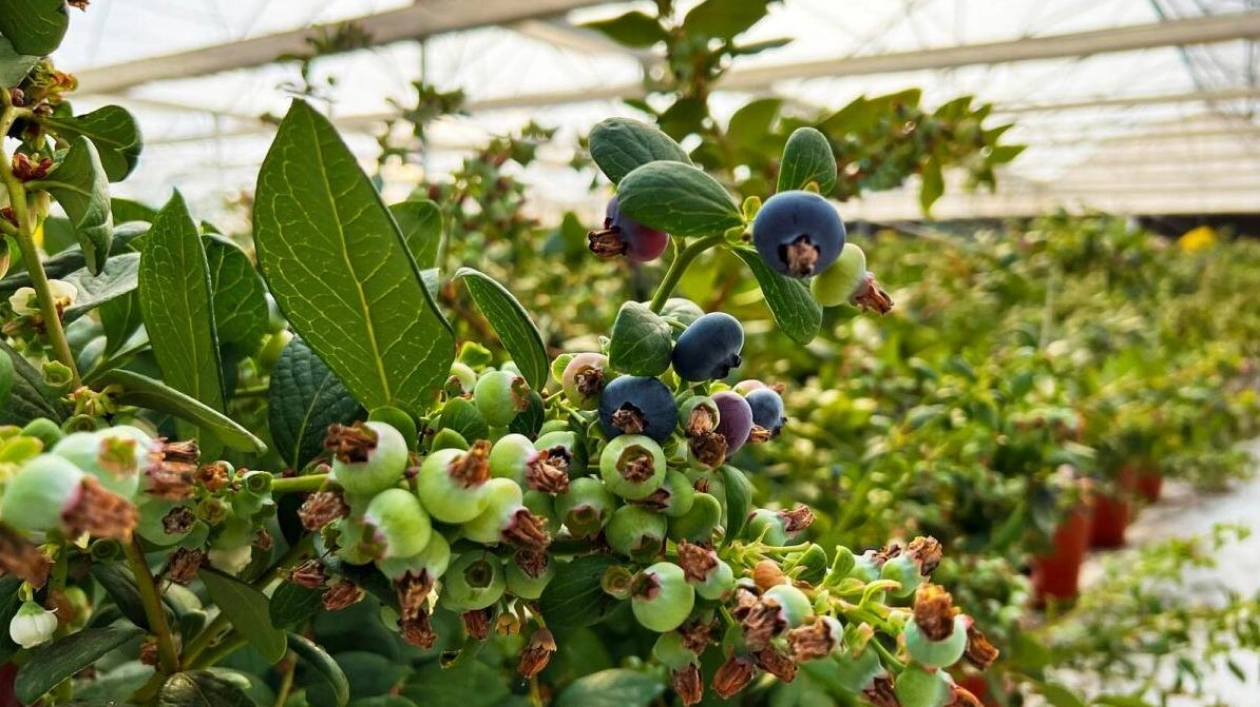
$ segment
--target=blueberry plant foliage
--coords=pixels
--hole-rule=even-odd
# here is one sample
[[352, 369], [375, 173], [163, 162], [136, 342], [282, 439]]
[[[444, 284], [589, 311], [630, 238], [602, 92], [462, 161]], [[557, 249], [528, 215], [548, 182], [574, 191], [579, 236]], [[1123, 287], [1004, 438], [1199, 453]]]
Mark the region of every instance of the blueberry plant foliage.
[[[554, 354], [510, 288], [474, 268], [435, 268], [444, 233], [431, 201], [387, 205], [327, 119], [301, 99], [285, 115], [258, 178], [252, 225], [257, 269], [244, 250], [194, 218], [178, 191], [157, 212], [109, 197], [109, 186], [134, 168], [142, 144], [134, 119], [119, 107], [76, 116], [66, 97], [75, 83], [47, 58], [64, 33], [65, 4], [6, 0], [0, 4], [2, 178], [7, 199], [0, 228], [21, 254], [0, 286], [7, 295], [0, 372], [0, 605], [6, 678], [23, 704], [293, 705], [456, 704], [648, 705], [665, 694], [685, 705], [759, 694], [806, 671], [847, 697], [883, 707], [939, 707], [977, 703], [950, 672], [966, 663], [984, 668], [997, 658], [981, 629], [930, 576], [942, 560], [940, 544], [926, 536], [857, 554], [842, 545], [828, 551], [800, 536], [815, 519], [805, 504], [756, 508], [748, 475], [729, 457], [742, 446], [772, 445], [787, 422], [779, 389], [756, 380], [726, 381], [744, 362], [741, 320], [670, 296], [690, 265], [705, 250], [728, 250], [748, 266], [782, 331], [802, 345], [817, 335], [823, 310], [807, 278], [829, 276], [821, 298], [885, 312], [891, 305], [820, 190], [837, 179], [824, 136], [804, 127], [786, 142], [777, 194], [739, 202], [664, 133], [642, 122], [606, 120], [591, 137], [592, 158], [617, 188], [605, 225], [588, 236], [596, 255], [652, 261], [670, 249], [673, 258], [649, 301], [622, 303], [608, 334], [589, 350]], [[493, 329], [507, 359], [474, 342], [459, 343], [438, 301], [451, 282], [463, 287]], [[45, 258], [56, 201], [76, 242]], [[342, 649], [369, 635], [385, 653]], [[596, 665], [615, 645], [622, 667]]]

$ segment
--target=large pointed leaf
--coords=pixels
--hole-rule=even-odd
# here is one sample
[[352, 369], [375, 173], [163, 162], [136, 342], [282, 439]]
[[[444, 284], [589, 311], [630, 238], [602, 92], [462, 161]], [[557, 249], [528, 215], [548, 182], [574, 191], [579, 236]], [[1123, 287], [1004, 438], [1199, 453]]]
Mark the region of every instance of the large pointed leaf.
[[[43, 262], [45, 273], [51, 279], [59, 279], [85, 267], [86, 261], [84, 252], [77, 245]], [[110, 252], [111, 257], [129, 252], [138, 252], [135, 246], [139, 239], [148, 233], [149, 223], [128, 223], [121, 226], [115, 230]], [[0, 281], [0, 295], [8, 295], [20, 288], [32, 285], [29, 273], [23, 271], [11, 274]]]
[[99, 307], [98, 312], [107, 343], [104, 353], [108, 356], [120, 350], [125, 343], [135, 334], [143, 323], [139, 303], [138, 293], [133, 291], [127, 295], [107, 301]]
[[198, 573], [199, 578], [203, 581], [212, 600], [227, 617], [236, 631], [240, 633], [269, 663], [275, 663], [283, 657], [287, 649], [287, 638], [284, 631], [273, 626], [270, 619], [268, 598], [259, 590], [235, 578], [211, 569], [203, 568]]
[[421, 269], [435, 267], [443, 231], [442, 214], [436, 203], [425, 199], [415, 199], [392, 205], [388, 208], [398, 224], [409, 251]]
[[234, 346], [243, 352], [255, 352], [267, 330], [268, 316], [264, 285], [248, 255], [236, 244], [221, 236], [203, 236], [211, 282], [216, 333], [219, 344], [223, 346]]
[[[281, 629], [295, 629], [319, 613], [323, 606], [321, 590], [308, 588], [291, 582], [283, 582], [274, 590], [269, 603], [269, 615], [272, 625]], [[291, 635], [289, 645], [296, 650]]]
[[735, 253], [751, 268], [761, 288], [765, 300], [778, 327], [793, 340], [806, 345], [816, 337], [821, 327], [822, 309], [811, 293], [808, 286], [801, 280], [786, 277], [772, 270], [755, 251], [736, 249]]
[[644, 225], [679, 236], [698, 236], [718, 234], [744, 223], [741, 213], [731, 196], [717, 180], [698, 168], [672, 161], [654, 161], [637, 168], [623, 179], [618, 186], [619, 207], [622, 212]]
[[470, 294], [497, 334], [528, 384], [535, 390], [541, 390], [546, 383], [548, 374], [548, 361], [546, 349], [542, 336], [524, 308], [508, 290], [492, 278], [472, 268], [465, 267], [456, 272], [455, 278], [463, 280]]
[[116, 563], [105, 564], [93, 563], [89, 569], [92, 576], [102, 587], [125, 617], [138, 627], [149, 631], [149, 625], [145, 607], [133, 574], [125, 565]]
[[37, 418], [44, 417], [60, 422], [63, 417], [55, 404], [55, 394], [51, 392], [45, 384], [41, 373], [36, 369], [19, 353], [0, 342], [0, 355], [9, 359], [13, 369], [12, 386], [6, 399], [0, 399], [0, 425], [23, 425]]
[[664, 692], [665, 687], [658, 678], [645, 673], [627, 669], [609, 669], [578, 678], [561, 692], [554, 703], [556, 707], [646, 707]]
[[392, 404], [416, 415], [425, 414], [455, 357], [455, 340], [449, 324], [439, 312], [398, 227], [355, 158], [327, 120], [304, 102], [296, 101], [283, 121], [262, 167], [256, 193], [254, 233], [261, 270], [279, 306], [296, 331], [368, 409]]
[[126, 253], [110, 259], [101, 273], [94, 276], [85, 269], [74, 272], [63, 279], [74, 286], [78, 292], [73, 306], [65, 310], [63, 319], [67, 322], [72, 321], [107, 302], [126, 295], [136, 290], [138, 285], [138, 276], [141, 257], [139, 253]]
[[0, 34], [9, 39], [15, 50], [23, 54], [42, 56], [50, 54], [59, 46], [68, 28], [69, 21], [68, 10], [65, 0], [0, 0]]
[[45, 647], [35, 650], [17, 674], [14, 685], [15, 695], [26, 704], [33, 704], [43, 695], [66, 679], [92, 664], [109, 652], [142, 635], [144, 630], [133, 627], [108, 627], [104, 628], [90, 628], [68, 635]]
[[668, 35], [658, 19], [637, 11], [632, 11], [616, 17], [586, 24], [584, 26], [602, 33], [622, 45], [637, 48], [648, 48], [668, 39]]
[[125, 369], [114, 369], [100, 375], [101, 384], [118, 384], [123, 390], [114, 397], [116, 401], [125, 405], [131, 405], [169, 414], [187, 422], [210, 434], [203, 439], [216, 439], [215, 446], [220, 442], [234, 449], [257, 453], [266, 452], [266, 446], [258, 437], [222, 413], [212, 409], [197, 400], [154, 379]]
[[364, 417], [364, 409], [332, 372], [301, 338], [295, 337], [283, 350], [271, 374], [269, 394], [269, 429], [278, 452], [289, 468], [300, 469], [321, 451], [323, 440], [330, 425], [336, 423], [348, 424]]
[[430, 661], [421, 665], [402, 691], [402, 696], [422, 706], [455, 705], [462, 707], [500, 707], [511, 696], [506, 681], [501, 679], [495, 669], [483, 662], [470, 660], [448, 669], [441, 665], [439, 661]]
[[86, 260], [89, 271], [95, 274], [100, 273], [109, 254], [113, 235], [113, 223], [109, 192], [109, 183], [96, 148], [88, 138], [80, 136], [73, 141], [65, 157], [46, 180], [28, 183], [28, 188], [47, 190], [66, 212]]
[[196, 670], [176, 674], [170, 677], [160, 690], [157, 700], [158, 707], [255, 707], [255, 703], [248, 695], [241, 685], [211, 671], [205, 670]]
[[[216, 334], [209, 267], [205, 250], [182, 196], [177, 191], [153, 222], [141, 259], [139, 277], [139, 291], [141, 310], [154, 353], [167, 385], [193, 398], [219, 414], [225, 410], [224, 386]], [[198, 441], [208, 458], [217, 458], [218, 442], [208, 444], [213, 438], [198, 433]]]
[[777, 189], [780, 192], [805, 188], [811, 182], [817, 184], [822, 195], [828, 194], [835, 187], [838, 172], [836, 160], [830, 144], [825, 135], [814, 128], [803, 127], [793, 131], [784, 148]]
[[706, 0], [690, 10], [684, 18], [683, 29], [688, 37], [705, 37], [729, 40], [753, 26], [767, 14], [768, 0], [741, 0], [737, 3], [726, 0]]
[[21, 54], [16, 51], [8, 40], [4, 36], [0, 36], [0, 89], [12, 88], [21, 82], [39, 60], [39, 56]]
[[134, 170], [143, 147], [142, 136], [135, 118], [121, 106], [110, 105], [80, 116], [60, 115], [56, 114], [42, 120], [45, 124], [54, 128], [62, 136], [68, 138], [87, 136], [97, 148], [103, 169], [111, 182], [122, 181]]
[[665, 160], [691, 164], [691, 160], [684, 149], [673, 139], [656, 127], [641, 121], [623, 118], [610, 118], [602, 121], [593, 128], [589, 139], [591, 156], [599, 168], [614, 184], [618, 184], [623, 178], [638, 167], [653, 161]]
[[587, 555], [558, 566], [555, 578], [548, 585], [539, 599], [539, 609], [550, 627], [558, 629], [574, 628], [592, 625], [604, 619], [617, 605], [617, 601], [602, 590], [601, 580], [605, 572], [618, 563], [616, 559], [607, 555]]

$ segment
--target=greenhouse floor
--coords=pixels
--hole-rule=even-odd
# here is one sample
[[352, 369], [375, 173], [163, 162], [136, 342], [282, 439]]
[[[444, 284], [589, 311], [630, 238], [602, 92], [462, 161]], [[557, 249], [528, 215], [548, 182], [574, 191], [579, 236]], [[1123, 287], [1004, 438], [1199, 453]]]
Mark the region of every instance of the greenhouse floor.
[[[1114, 551], [1093, 551], [1083, 567], [1082, 583], [1085, 587], [1104, 578], [1106, 571], [1125, 571], [1125, 560], [1142, 548], [1170, 539], [1211, 535], [1214, 527], [1223, 524], [1236, 524], [1250, 529], [1250, 536], [1227, 543], [1216, 553], [1216, 567], [1190, 570], [1185, 576], [1184, 590], [1209, 602], [1229, 591], [1251, 596], [1260, 592], [1260, 474], [1259, 470], [1255, 479], [1232, 484], [1228, 490], [1216, 493], [1197, 492], [1186, 483], [1166, 482], [1160, 502], [1143, 509], [1128, 531], [1128, 547]], [[1205, 666], [1204, 695], [1199, 697], [1182, 697], [1170, 701], [1166, 707], [1213, 707], [1220, 705], [1247, 707], [1260, 704], [1255, 685], [1260, 679], [1260, 660], [1255, 651], [1240, 650], [1230, 658], [1247, 676], [1246, 682], [1241, 681], [1227, 669], [1222, 659]], [[1246, 446], [1260, 465], [1260, 440], [1254, 440]], [[1068, 683], [1085, 684], [1068, 676], [1061, 676]]]

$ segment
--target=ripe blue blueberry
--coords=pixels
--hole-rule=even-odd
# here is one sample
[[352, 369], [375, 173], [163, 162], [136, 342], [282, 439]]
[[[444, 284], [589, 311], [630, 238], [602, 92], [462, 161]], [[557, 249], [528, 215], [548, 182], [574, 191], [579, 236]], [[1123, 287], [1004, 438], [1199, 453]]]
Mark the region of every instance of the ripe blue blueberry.
[[738, 320], [725, 313], [713, 312], [696, 319], [679, 337], [672, 354], [672, 361], [675, 372], [683, 379], [689, 381], [700, 381], [724, 378], [732, 368], [739, 366], [741, 362], [740, 353], [744, 343], [744, 332]]
[[588, 247], [596, 256], [607, 258], [623, 255], [636, 262], [648, 262], [656, 259], [663, 253], [669, 242], [668, 234], [642, 225], [621, 212], [618, 207], [618, 200], [615, 196], [608, 202], [603, 230], [588, 232]]
[[746, 399], [752, 412], [753, 423], [757, 426], [765, 429], [773, 436], [778, 434], [782, 428], [786, 420], [784, 413], [784, 404], [782, 398], [774, 389], [766, 387], [754, 390], [747, 395]]
[[752, 226], [754, 243], [763, 260], [779, 273], [796, 277], [808, 277], [826, 269], [838, 258], [845, 243], [845, 227], [835, 208], [825, 199], [817, 194], [805, 191], [785, 191], [770, 197], [759, 210]]
[[666, 441], [677, 424], [677, 408], [676, 403], [668, 387], [657, 378], [622, 376], [609, 383], [602, 392], [599, 407], [600, 420], [604, 432], [610, 439], [623, 434], [643, 434], [659, 442]]
[[747, 442], [752, 431], [753, 423], [752, 410], [747, 400], [737, 393], [730, 391], [722, 391], [713, 395], [712, 399], [719, 412], [719, 421], [716, 429], [716, 433], [723, 436], [726, 442], [726, 456], [732, 455]]

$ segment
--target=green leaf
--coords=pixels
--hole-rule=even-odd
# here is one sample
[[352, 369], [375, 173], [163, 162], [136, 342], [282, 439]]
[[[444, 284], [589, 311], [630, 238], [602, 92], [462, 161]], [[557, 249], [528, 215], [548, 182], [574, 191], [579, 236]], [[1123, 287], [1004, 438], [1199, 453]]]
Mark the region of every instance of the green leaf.
[[577, 679], [561, 692], [554, 703], [554, 707], [645, 707], [665, 691], [665, 686], [656, 678], [637, 671], [625, 669], [609, 669]]
[[203, 581], [212, 600], [226, 616], [236, 630], [245, 637], [264, 659], [273, 664], [283, 657], [287, 648], [287, 639], [284, 631], [273, 626], [270, 619], [268, 598], [259, 590], [235, 578], [212, 569], [203, 568], [198, 571], [199, 578]]
[[816, 337], [821, 327], [822, 309], [812, 296], [808, 286], [801, 280], [786, 277], [772, 270], [755, 251], [736, 249], [735, 253], [749, 266], [758, 282], [771, 313], [780, 330], [798, 343], [807, 344]]
[[944, 191], [944, 184], [941, 162], [934, 158], [928, 158], [923, 165], [919, 198], [921, 207], [925, 215], [929, 213], [932, 205], [940, 198]]
[[790, 136], [784, 148], [777, 187], [778, 192], [803, 189], [810, 183], [817, 183], [821, 194], [825, 195], [834, 189], [837, 179], [837, 163], [829, 141], [823, 133], [813, 128], [803, 127], [794, 131]]
[[466, 661], [450, 669], [444, 669], [438, 661], [430, 661], [420, 666], [402, 692], [402, 696], [420, 705], [457, 705], [461, 707], [497, 707], [507, 700], [510, 694], [506, 683], [495, 669], [479, 661]]
[[727, 527], [723, 545], [727, 545], [732, 540], [738, 536], [744, 525], [752, 506], [752, 485], [742, 471], [732, 466], [727, 465], [722, 467], [720, 471], [726, 496], [726, 505]]
[[133, 575], [124, 565], [116, 563], [110, 564], [93, 563], [89, 567], [90, 574], [101, 586], [126, 618], [138, 627], [149, 631], [149, 625], [146, 611]]
[[112, 199], [111, 209], [116, 224], [123, 224], [134, 221], [151, 222], [156, 218], [157, 210], [144, 204], [126, 199], [116, 197]]
[[688, 37], [705, 37], [729, 40], [750, 28], [766, 15], [768, 0], [741, 0], [735, 3], [728, 0], [706, 0], [690, 10], [684, 18], [682, 29]]
[[260, 268], [282, 312], [301, 336], [367, 409], [393, 404], [419, 417], [426, 412], [435, 391], [445, 380], [456, 351], [451, 326], [439, 312], [397, 225], [355, 158], [327, 120], [302, 101], [295, 101], [280, 128], [260, 172], [254, 215], [254, 231]]
[[[335, 707], [344, 707], [350, 700], [350, 686], [345, 673], [337, 662], [322, 648], [303, 636], [290, 632], [288, 636], [288, 647], [318, 674], [332, 691]], [[317, 600], [320, 593], [316, 592]]]
[[136, 166], [143, 147], [143, 140], [137, 121], [126, 109], [115, 105], [110, 105], [80, 116], [61, 116], [56, 114], [40, 120], [61, 136], [68, 139], [84, 136], [90, 139], [97, 149], [103, 169], [111, 182], [119, 182], [129, 176]]
[[[224, 386], [215, 327], [213, 297], [206, 252], [182, 197], [177, 191], [154, 221], [141, 257], [139, 277], [140, 306], [153, 351], [167, 385], [191, 397], [217, 413], [225, 411]], [[198, 442], [207, 458], [218, 458], [218, 444], [198, 432]]]
[[630, 375], [655, 377], [663, 373], [670, 366], [673, 347], [670, 325], [646, 305], [636, 302], [626, 302], [620, 309], [612, 327], [609, 348], [609, 363], [614, 369]]
[[659, 161], [649, 163], [637, 168], [623, 179], [618, 186], [619, 207], [622, 212], [646, 226], [684, 237], [717, 234], [744, 224], [741, 212], [732, 197], [720, 183], [702, 170], [676, 162]]
[[657, 19], [638, 11], [632, 11], [615, 18], [588, 23], [583, 26], [600, 32], [623, 46], [638, 48], [648, 48], [668, 39], [668, 35]]
[[14, 374], [7, 400], [0, 400], [0, 425], [24, 425], [32, 420], [42, 417], [51, 419], [60, 423], [63, 417], [55, 403], [57, 395], [48, 389], [44, 382], [42, 374], [29, 363], [22, 355], [0, 341], [0, 356], [8, 357]]
[[98, 275], [93, 275], [86, 269], [79, 270], [62, 279], [75, 286], [78, 292], [74, 305], [64, 311], [64, 321], [69, 322], [108, 302], [129, 294], [137, 289], [141, 255], [137, 253], [125, 253], [106, 261], [104, 270]]
[[221, 346], [236, 346], [240, 351], [252, 353], [257, 350], [268, 328], [268, 311], [263, 283], [247, 254], [238, 245], [220, 236], [203, 236], [202, 240], [206, 255], [210, 279], [217, 340]]
[[269, 605], [269, 615], [272, 625], [280, 629], [295, 629], [317, 614], [322, 607], [322, 592], [316, 589], [311, 589], [289, 582], [282, 582], [272, 594]]
[[389, 209], [400, 229], [408, 250], [420, 268], [425, 269], [435, 267], [443, 230], [442, 214], [437, 204], [427, 199], [414, 199], [391, 205]]
[[57, 49], [65, 35], [69, 23], [68, 8], [65, 0], [0, 0], [0, 34], [9, 40], [17, 52], [30, 55], [45, 56]]
[[131, 405], [169, 414], [193, 424], [213, 435], [219, 441], [234, 449], [261, 454], [266, 451], [266, 445], [248, 430], [226, 416], [191, 397], [156, 380], [134, 372], [122, 369], [115, 369], [102, 374], [99, 379], [102, 384], [118, 384], [124, 390], [115, 397], [118, 402], [125, 405]]
[[603, 591], [601, 581], [605, 571], [618, 563], [614, 558], [604, 555], [587, 555], [558, 566], [556, 575], [540, 597], [539, 606], [548, 626], [554, 629], [574, 628], [592, 625], [604, 619], [616, 606], [618, 602]]
[[127, 295], [113, 299], [102, 304], [97, 310], [107, 342], [104, 352], [107, 356], [117, 352], [136, 332], [143, 323], [137, 293], [133, 291]]
[[508, 290], [492, 278], [472, 268], [464, 267], [455, 272], [454, 279], [462, 279], [473, 299], [501, 340], [506, 350], [531, 388], [540, 390], [546, 385], [548, 360], [546, 349], [542, 336], [524, 308]]
[[417, 707], [416, 703], [404, 697], [393, 695], [381, 695], [354, 700], [348, 707]]
[[442, 429], [449, 429], [459, 433], [466, 440], [470, 442], [489, 437], [489, 429], [484, 417], [474, 403], [464, 398], [455, 397], [448, 400], [443, 406], [440, 418], [440, 425]]
[[331, 371], [299, 337], [294, 337], [283, 350], [271, 374], [269, 393], [269, 429], [277, 451], [290, 468], [299, 469], [321, 452], [323, 440], [329, 426], [335, 423], [348, 424], [365, 416], [365, 410]]
[[[1115, 695], [1103, 696], [1094, 699], [1091, 705], [1097, 707], [1155, 707], [1153, 704], [1137, 696]], [[1239, 681], [1246, 682], [1245, 675]]]
[[14, 50], [13, 45], [4, 36], [0, 36], [0, 89], [7, 89], [19, 85], [39, 60], [38, 56], [21, 54]]
[[1055, 683], [1043, 683], [1036, 686], [1038, 691], [1052, 707], [1086, 707], [1085, 703], [1077, 696], [1072, 692], [1063, 686]]
[[684, 148], [655, 126], [640, 121], [623, 118], [609, 118], [600, 122], [592, 129], [589, 140], [592, 159], [609, 180], [616, 184], [636, 168], [654, 161], [664, 160], [692, 164]]
[[105, 628], [89, 628], [64, 637], [45, 647], [34, 650], [30, 653], [29, 659], [18, 672], [14, 684], [14, 692], [23, 703], [32, 704], [67, 678], [86, 668], [111, 651], [144, 634], [144, 630], [134, 627], [109, 627]]
[[[7, 575], [0, 578], [0, 626], [8, 627], [11, 621], [16, 614], [22, 603], [19, 589], [23, 581], [15, 575]], [[20, 648], [11, 638], [8, 631], [0, 632], [0, 664], [7, 663]], [[3, 399], [0, 397], [0, 408], [3, 408]]]
[[733, 114], [728, 124], [726, 136], [731, 143], [748, 148], [754, 149], [766, 139], [782, 105], [782, 98], [766, 98], [753, 101], [745, 105]]
[[988, 158], [989, 164], [1002, 164], [1011, 162], [1023, 152], [1028, 147], [1025, 145], [999, 145], [991, 148]]
[[[85, 267], [86, 261], [83, 251], [77, 246], [62, 252], [43, 262], [46, 275], [51, 279], [59, 279]], [[137, 250], [133, 247], [139, 238], [147, 234], [149, 229], [148, 224], [135, 223], [125, 225], [116, 229], [110, 252], [113, 256]], [[30, 274], [24, 271], [12, 274], [0, 281], [0, 294], [8, 295], [20, 288], [31, 286]]]
[[28, 183], [28, 188], [47, 190], [67, 213], [82, 251], [86, 257], [86, 267], [94, 274], [100, 273], [110, 252], [113, 235], [113, 222], [110, 201], [108, 179], [101, 164], [97, 149], [89, 139], [81, 136], [74, 140], [64, 158], [45, 180]]
[[160, 690], [157, 700], [157, 707], [256, 707], [254, 703], [239, 684], [211, 671], [204, 669], [178, 673], [170, 677]]
[[792, 38], [779, 38], [747, 43], [732, 47], [729, 51], [731, 57], [754, 55], [766, 51], [782, 47], [792, 42]]

